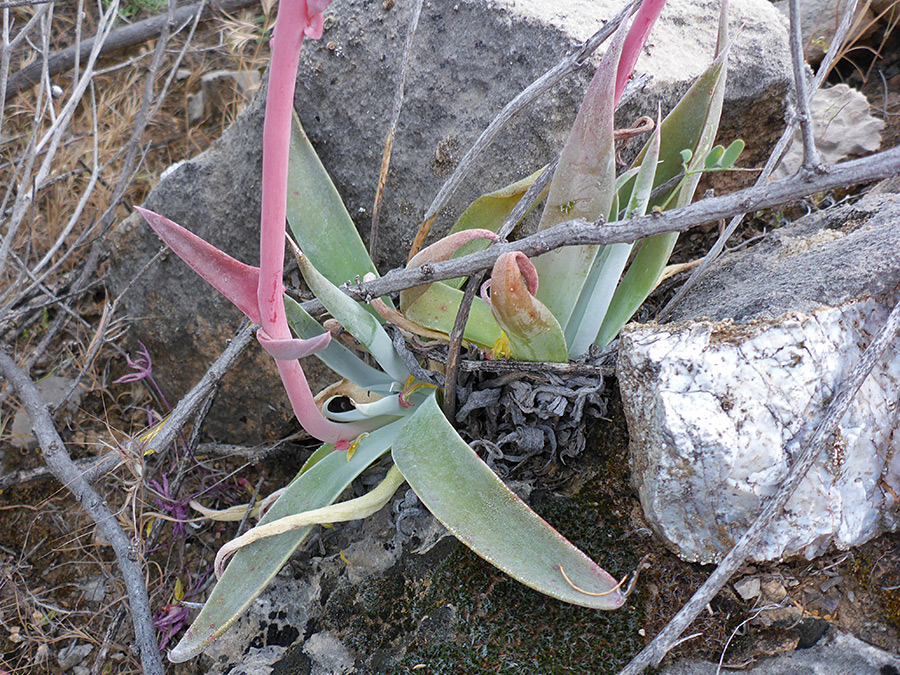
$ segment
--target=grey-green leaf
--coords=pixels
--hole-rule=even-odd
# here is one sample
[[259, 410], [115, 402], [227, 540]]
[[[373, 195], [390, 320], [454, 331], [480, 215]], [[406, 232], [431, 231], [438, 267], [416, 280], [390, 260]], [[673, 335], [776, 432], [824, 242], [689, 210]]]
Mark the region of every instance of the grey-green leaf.
[[621, 607], [625, 600], [615, 580], [535, 513], [505, 485], [460, 437], [446, 419], [433, 396], [424, 402], [402, 430], [393, 445], [392, 455], [397, 466], [412, 488], [430, 511], [462, 542], [483, 558], [520, 582], [542, 593], [569, 603], [592, 608], [609, 610]]
[[298, 266], [305, 280], [315, 295], [338, 322], [368, 350], [379, 364], [395, 381], [404, 382], [409, 375], [408, 371], [393, 346], [391, 339], [377, 319], [360, 304], [346, 295], [312, 265], [311, 261], [305, 254], [297, 255]]
[[[177, 645], [167, 655], [172, 663], [184, 662], [196, 656], [215, 639], [223, 634], [243, 613], [274, 577], [311, 530], [313, 526], [271, 537], [239, 550], [231, 561], [199, 614]], [[345, 452], [332, 452], [323, 457], [293, 480], [261, 520], [262, 524], [290, 515], [326, 506], [334, 502], [357, 476], [387, 451], [405, 421], [400, 420], [372, 432], [361, 440], [355, 453], [348, 463]]]
[[295, 113], [290, 144], [290, 157], [287, 193], [287, 219], [295, 239], [316, 268], [335, 285], [339, 285], [358, 276], [362, 278], [368, 273], [378, 273], [336, 189], [309, 141]]
[[[340, 376], [364, 388], [385, 393], [395, 381], [391, 376], [369, 365], [336, 340], [332, 340], [324, 350], [315, 355], [319, 359]], [[299, 337], [307, 339], [321, 335], [324, 331], [321, 325], [303, 309], [301, 305], [285, 294], [284, 300], [287, 319], [290, 326]]]

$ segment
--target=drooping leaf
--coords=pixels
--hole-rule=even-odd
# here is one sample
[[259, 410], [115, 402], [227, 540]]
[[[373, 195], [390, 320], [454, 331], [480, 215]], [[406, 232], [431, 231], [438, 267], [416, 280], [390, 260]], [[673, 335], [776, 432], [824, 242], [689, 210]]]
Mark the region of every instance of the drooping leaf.
[[[450, 259], [459, 249], [467, 244], [483, 240], [492, 241], [497, 239], [496, 234], [489, 230], [472, 228], [449, 234], [420, 251], [407, 262], [407, 269], [412, 269], [428, 263], [442, 262]], [[434, 284], [424, 284], [405, 289], [400, 292], [400, 309], [405, 313], [408, 307], [423, 295], [427, 293]]]
[[507, 335], [511, 357], [516, 360], [546, 362], [568, 362], [566, 342], [561, 329], [554, 316], [535, 296], [538, 285], [537, 273], [527, 256], [520, 252], [512, 252], [500, 255], [493, 268], [491, 278], [491, 311]]
[[347, 281], [377, 271], [358, 232], [329, 176], [312, 146], [295, 113], [290, 144], [290, 157], [287, 192], [287, 219], [295, 239], [318, 271], [330, 281], [338, 286]]
[[409, 376], [409, 372], [396, 352], [390, 338], [376, 318], [359, 304], [345, 294], [319, 272], [302, 252], [294, 251], [302, 274], [309, 287], [337, 321], [367, 349], [383, 369], [396, 381], [403, 382]]
[[[199, 614], [176, 647], [169, 652], [169, 660], [176, 663], [186, 661], [197, 655], [236, 621], [269, 583], [312, 528], [308, 527], [273, 537], [236, 553]], [[320, 459], [294, 479], [261, 520], [262, 524], [293, 514], [329, 505], [334, 502], [353, 480], [364, 470], [386, 452], [405, 423], [404, 419], [373, 431], [362, 439], [352, 458], [348, 461], [345, 452], [331, 452]]]
[[[692, 199], [700, 178], [699, 170], [714, 141], [719, 122], [726, 81], [726, 65], [729, 50], [726, 46], [661, 124], [660, 160], [657, 169], [654, 185], [660, 185], [681, 173], [683, 163], [682, 150], [691, 149], [689, 168], [698, 172], [686, 177], [677, 188], [677, 198], [669, 205], [677, 207], [687, 205]], [[655, 286], [669, 258], [677, 240], [677, 233], [659, 235], [643, 240], [615, 293], [596, 339], [596, 344], [602, 348], [609, 344], [644, 301]], [[650, 203], [651, 207], [669, 202], [669, 195], [665, 193]], [[643, 160], [643, 151], [635, 162]]]
[[[607, 217], [615, 194], [615, 152], [613, 130], [617, 65], [626, 34], [627, 23], [623, 22], [610, 41], [610, 45], [592, 79], [560, 157], [560, 161], [550, 185], [548, 196], [539, 226], [542, 230], [576, 218], [592, 221]], [[560, 326], [565, 330], [597, 251], [597, 246], [568, 246], [539, 256], [533, 260], [541, 281], [538, 298], [556, 317]]]
[[547, 595], [576, 605], [607, 610], [620, 608], [625, 600], [614, 579], [542, 519], [511, 491], [460, 437], [446, 419], [433, 396], [423, 403], [413, 417], [409, 419], [393, 444], [392, 455], [397, 467], [425, 505], [445, 527], [476, 553], [518, 581]]

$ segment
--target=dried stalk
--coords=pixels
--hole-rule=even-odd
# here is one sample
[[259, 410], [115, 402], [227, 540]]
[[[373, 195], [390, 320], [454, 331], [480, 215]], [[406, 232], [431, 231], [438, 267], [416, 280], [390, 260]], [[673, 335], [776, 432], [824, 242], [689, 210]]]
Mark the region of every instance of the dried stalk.
[[378, 224], [383, 194], [388, 174], [394, 139], [403, 103], [405, 85], [409, 66], [409, 59], [413, 40], [419, 21], [423, 0], [416, 0], [407, 31], [406, 40], [401, 60], [397, 85], [393, 102], [392, 113], [387, 137], [384, 145], [381, 165], [373, 207], [369, 241], [369, 254], [372, 260], [376, 261], [378, 238]]
[[806, 78], [806, 62], [803, 55], [801, 19], [798, 0], [789, 0], [790, 22], [790, 47], [797, 105], [797, 119], [801, 129], [803, 153], [802, 169], [807, 172], [824, 170], [819, 154], [816, 147]]
[[47, 407], [29, 376], [23, 372], [5, 349], [0, 349], [0, 373], [14, 388], [30, 418], [33, 430], [41, 447], [44, 460], [54, 475], [73, 495], [96, 524], [112, 547], [128, 594], [136, 640], [144, 670], [147, 675], [163, 675], [164, 671], [160, 653], [156, 640], [148, 596], [144, 581], [144, 574], [139, 563], [138, 552], [119, 525], [115, 516], [108, 508], [105, 502], [84, 477], [82, 470], [71, 460], [48, 412]]

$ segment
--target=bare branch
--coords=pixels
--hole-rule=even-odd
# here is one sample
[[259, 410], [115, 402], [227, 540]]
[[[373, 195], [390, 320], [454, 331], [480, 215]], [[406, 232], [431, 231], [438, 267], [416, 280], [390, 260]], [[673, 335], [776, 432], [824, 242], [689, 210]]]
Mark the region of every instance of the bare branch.
[[[673, 309], [705, 273], [709, 266], [723, 251], [726, 243], [742, 221], [745, 213], [734, 216], [700, 264], [672, 298], [657, 315], [657, 319], [662, 321], [669, 317]], [[817, 72], [808, 95], [810, 100], [820, 88], [839, 53], [852, 25], [856, 2], [850, 2], [847, 7], [831, 44]], [[763, 185], [782, 160], [794, 136], [797, 125], [797, 118], [788, 121], [788, 123], [757, 180], [756, 185]]]
[[189, 419], [205, 401], [209, 395], [255, 337], [254, 326], [248, 323], [243, 325], [228, 346], [210, 367], [198, 383], [184, 396], [161, 424], [158, 432], [153, 436], [152, 445], [162, 455], [173, 442]]
[[447, 359], [443, 394], [444, 398], [442, 409], [448, 420], [455, 420], [456, 406], [457, 375], [459, 364], [459, 358], [465, 326], [467, 322], [472, 303], [477, 292], [483, 281], [484, 274], [476, 274], [468, 279], [456, 318], [449, 337], [448, 355]]
[[827, 408], [824, 416], [813, 434], [805, 442], [800, 433], [787, 445], [801, 448], [797, 460], [776, 494], [767, 502], [761, 513], [702, 586], [658, 635], [621, 671], [618, 675], [636, 675], [649, 666], [658, 664], [684, 631], [715, 596], [753, 551], [782, 510], [820, 454], [861, 386], [886, 348], [900, 332], [900, 302], [891, 312], [885, 325], [871, 343], [835, 398]]
[[798, 0], [789, 0], [790, 22], [790, 47], [795, 87], [797, 109], [796, 114], [801, 130], [803, 149], [803, 156], [802, 171], [820, 171], [824, 170], [816, 145], [815, 140], [806, 81], [806, 61], [803, 54], [801, 19]]
[[[498, 243], [485, 250], [447, 261], [425, 265], [411, 269], [396, 269], [375, 280], [341, 287], [345, 293], [357, 300], [386, 295], [411, 287], [448, 279], [468, 276], [491, 268], [499, 256], [506, 252], [520, 251], [531, 257], [563, 246], [623, 243], [666, 232], [680, 232], [742, 213], [775, 207], [821, 191], [884, 179], [900, 173], [900, 148], [894, 148], [867, 157], [834, 165], [824, 174], [791, 177], [721, 196], [708, 198], [679, 209], [653, 213], [621, 223], [601, 224], [588, 222], [580, 219], [566, 222], [513, 242]], [[312, 314], [322, 313], [322, 304], [314, 300], [302, 303], [303, 308]]]
[[31, 379], [18, 366], [4, 347], [0, 352], [0, 373], [14, 388], [30, 418], [33, 430], [41, 447], [44, 460], [54, 475], [73, 495], [97, 525], [113, 549], [129, 598], [136, 640], [145, 674], [150, 675], [163, 675], [164, 671], [152, 621], [149, 599], [137, 551], [108, 508], [105, 502], [83, 476], [83, 471], [70, 458], [49, 414], [45, 404]]

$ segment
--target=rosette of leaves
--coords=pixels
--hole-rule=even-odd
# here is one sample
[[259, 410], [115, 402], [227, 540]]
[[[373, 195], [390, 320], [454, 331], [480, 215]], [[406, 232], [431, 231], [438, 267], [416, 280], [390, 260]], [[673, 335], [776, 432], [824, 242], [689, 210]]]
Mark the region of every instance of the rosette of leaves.
[[[306, 431], [323, 442], [292, 482], [263, 504], [268, 507], [257, 526], [219, 551], [215, 565], [219, 579], [198, 617], [168, 657], [173, 661], [186, 661], [227, 630], [270, 581], [315, 525], [364, 517], [380, 509], [406, 480], [428, 509], [468, 547], [519, 581], [557, 599], [591, 608], [616, 609], [625, 601], [616, 581], [521, 502], [473, 452], [443, 416], [432, 386], [415, 378], [382, 324], [386, 320], [435, 340], [448, 334], [463, 296], [455, 282], [436, 283], [401, 292], [398, 311], [389, 298], [375, 298], [370, 306], [353, 300], [339, 289], [342, 283], [378, 274], [335, 188], [291, 111], [302, 35], [320, 37], [325, 1], [281, 0], [273, 46], [263, 142], [263, 186], [259, 268], [240, 263], [164, 217], [141, 209], [148, 223], [175, 252], [259, 326], [258, 342], [274, 359], [295, 413]], [[725, 79], [725, 49], [657, 129], [631, 168], [616, 177], [613, 113], [638, 55], [666, 0], [645, 0], [632, 22], [616, 31], [587, 92], [550, 186], [540, 228], [546, 228], [576, 217], [611, 221], [690, 202], [701, 171], [725, 167], [736, 158], [734, 149], [710, 152], [720, 113]], [[530, 260], [522, 254], [501, 255], [493, 269], [490, 286], [476, 302], [463, 335], [470, 343], [487, 348], [506, 343], [513, 359], [562, 362], [612, 338], [652, 289], [674, 245], [674, 235], [663, 235], [640, 242], [632, 258], [632, 245], [564, 248]], [[419, 265], [462, 254], [489, 241], [538, 174], [477, 200], [463, 213], [450, 235], [419, 253], [409, 264]], [[371, 355], [377, 368], [343, 345], [283, 292], [284, 221], [297, 242], [296, 258], [307, 284], [335, 320]], [[298, 359], [316, 355], [343, 379], [338, 391], [350, 409], [332, 407], [333, 396], [313, 398]], [[389, 453], [393, 464], [382, 483], [366, 496], [334, 503], [354, 479]], [[674, 187], [656, 194], [653, 190], [684, 173]]]
[[[340, 283], [378, 273], [338, 195], [292, 112], [295, 77], [303, 35], [319, 38], [327, 0], [282, 0], [276, 25], [264, 124], [260, 267], [239, 262], [163, 216], [141, 209], [144, 218], [173, 251], [260, 327], [257, 336], [260, 346], [273, 357], [294, 411], [306, 431], [323, 442], [292, 482], [267, 501], [259, 525], [218, 552], [215, 571], [222, 574], [197, 618], [168, 657], [173, 662], [189, 660], [229, 628], [271, 580], [315, 524], [366, 517], [383, 505], [405, 480], [434, 515], [467, 546], [506, 573], [538, 591], [570, 603], [598, 609], [616, 609], [625, 602], [620, 584], [545, 522], [507, 488], [459, 436], [442, 414], [434, 392], [414, 379], [383, 326], [380, 313], [395, 311], [389, 298], [376, 299], [371, 307], [356, 302], [339, 290]], [[309, 286], [335, 320], [372, 356], [377, 368], [340, 343], [283, 291], [283, 263], [286, 219], [298, 246], [298, 264]], [[342, 389], [351, 409], [333, 410], [329, 398], [317, 401], [310, 391], [299, 360], [315, 354], [349, 384]], [[389, 453], [394, 463], [381, 485], [360, 499], [334, 503], [354, 479]], [[449, 284], [434, 284], [401, 297], [401, 309], [419, 319], [435, 294], [459, 292]], [[468, 228], [422, 252], [439, 260], [469, 240], [493, 234]], [[478, 344], [489, 343], [502, 333], [486, 302], [481, 311], [482, 334], [477, 325], [469, 338]], [[505, 204], [512, 196], [496, 196]]]

